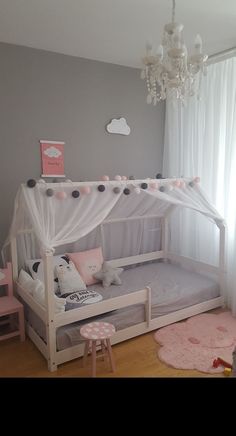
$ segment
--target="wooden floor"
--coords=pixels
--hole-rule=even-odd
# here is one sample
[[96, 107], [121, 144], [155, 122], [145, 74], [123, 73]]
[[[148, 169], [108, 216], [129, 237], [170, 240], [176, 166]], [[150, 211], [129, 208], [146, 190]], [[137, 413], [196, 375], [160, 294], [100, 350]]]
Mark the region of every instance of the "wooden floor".
[[[224, 374], [211, 375], [192, 370], [178, 370], [167, 366], [158, 359], [157, 354], [159, 345], [154, 340], [154, 332], [152, 332], [112, 346], [117, 371], [113, 374], [110, 370], [108, 361], [97, 360], [97, 376], [100, 377], [224, 377]], [[28, 337], [22, 344], [16, 337], [11, 339], [0, 342], [0, 377], [90, 377], [91, 367], [90, 361], [91, 357], [89, 357], [86, 368], [83, 368], [83, 363], [82, 358], [76, 359], [67, 363], [60, 365], [57, 371], [52, 373], [47, 370], [47, 364], [44, 358]]]

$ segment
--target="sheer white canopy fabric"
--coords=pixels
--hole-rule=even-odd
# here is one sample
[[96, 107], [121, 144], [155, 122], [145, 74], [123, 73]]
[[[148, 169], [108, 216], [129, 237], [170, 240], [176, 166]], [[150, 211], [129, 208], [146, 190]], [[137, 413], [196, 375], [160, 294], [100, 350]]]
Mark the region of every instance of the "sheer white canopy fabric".
[[[168, 101], [166, 107], [166, 117], [164, 155], [164, 166], [163, 171], [165, 175], [178, 177], [196, 175], [201, 177], [201, 185], [207, 193], [211, 201], [226, 219], [228, 232], [227, 245], [227, 280], [228, 302], [233, 312], [236, 316], [236, 289], [235, 285], [236, 279], [236, 207], [235, 198], [236, 176], [236, 57], [208, 66], [207, 76], [202, 80], [202, 96], [200, 100], [192, 96], [185, 107], [178, 102]], [[180, 211], [174, 220], [172, 228], [176, 238], [172, 240], [172, 249], [185, 255], [194, 257], [205, 262], [207, 256], [211, 263], [216, 263], [218, 256], [217, 246], [218, 240], [217, 229], [209, 224], [200, 217], [196, 217], [189, 211]], [[173, 230], [178, 229], [178, 234]]]
[[[172, 205], [189, 208], [200, 212], [211, 220], [222, 221], [221, 216], [209, 202], [202, 190], [196, 182], [192, 188], [188, 183], [193, 179], [186, 179], [184, 187], [173, 187], [173, 180], [164, 179], [160, 182], [164, 188], [165, 192], [148, 188], [136, 194], [135, 187], [139, 187], [142, 181], [116, 182], [104, 182], [106, 188], [104, 192], [99, 192], [97, 188], [100, 182], [91, 182], [86, 184], [92, 189], [90, 195], [81, 195], [78, 199], [71, 196], [73, 190], [78, 189], [86, 183], [72, 183], [54, 184], [38, 183], [33, 189], [22, 183], [15, 199], [15, 208], [9, 238], [15, 237], [18, 233], [32, 228], [41, 250], [52, 250], [56, 247], [75, 242], [89, 233], [105, 220], [111, 220], [136, 216], [156, 215], [160, 217], [166, 215]], [[54, 189], [54, 193], [64, 191], [67, 197], [61, 201], [56, 195], [49, 197], [45, 194], [49, 186]], [[124, 195], [122, 190], [126, 187], [130, 187], [130, 195]], [[120, 187], [120, 193], [116, 194], [112, 191], [115, 185]], [[145, 180], [149, 185], [157, 181]]]

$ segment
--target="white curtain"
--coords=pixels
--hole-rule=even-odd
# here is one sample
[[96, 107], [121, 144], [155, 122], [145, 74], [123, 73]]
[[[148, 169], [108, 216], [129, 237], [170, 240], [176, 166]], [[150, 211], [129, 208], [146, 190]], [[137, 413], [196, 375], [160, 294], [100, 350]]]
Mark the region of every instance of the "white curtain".
[[[200, 101], [196, 97], [189, 99], [185, 107], [179, 102], [168, 101], [166, 107], [166, 119], [163, 172], [166, 177], [179, 176], [201, 176], [201, 185], [211, 201], [226, 220], [228, 229], [227, 252], [227, 285], [226, 289], [228, 304], [236, 316], [236, 203], [235, 199], [236, 189], [236, 57], [229, 59], [208, 66], [207, 76], [203, 78]], [[175, 218], [175, 222], [180, 226], [180, 231], [172, 240], [172, 247], [174, 251], [179, 249], [186, 255], [190, 255], [204, 261], [208, 260], [215, 264], [218, 260], [218, 235], [215, 228], [208, 223], [201, 216], [196, 220], [193, 216], [191, 211], [184, 211]]]

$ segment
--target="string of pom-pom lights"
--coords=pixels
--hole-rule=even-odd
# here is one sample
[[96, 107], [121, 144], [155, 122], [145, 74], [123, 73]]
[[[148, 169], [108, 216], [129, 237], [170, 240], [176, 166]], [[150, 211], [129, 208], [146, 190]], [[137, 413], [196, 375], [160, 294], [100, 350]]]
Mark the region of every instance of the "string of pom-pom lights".
[[[182, 178], [164, 179], [162, 178], [161, 174], [157, 174], [156, 180], [151, 179], [147, 179], [143, 181], [136, 181], [134, 176], [127, 177], [118, 175], [114, 177], [114, 180], [110, 180], [109, 176], [102, 176], [100, 181], [111, 182], [110, 187], [114, 194], [120, 194], [122, 191], [124, 195], [129, 196], [132, 192], [139, 194], [143, 191], [151, 191], [149, 192], [159, 191], [162, 193], [168, 193], [175, 189], [180, 189], [193, 188], [200, 183], [200, 177], [195, 177], [189, 181]], [[76, 200], [84, 196], [90, 195], [93, 191], [93, 187], [100, 193], [104, 193], [109, 186], [109, 183], [96, 185], [95, 184], [79, 186], [78, 189], [74, 189], [69, 193], [62, 189], [58, 188], [55, 189], [51, 188], [46, 188], [44, 192], [47, 197], [50, 198], [54, 197], [58, 200], [62, 201], [72, 197], [72, 198]], [[37, 181], [34, 179], [29, 179], [26, 184], [28, 188], [35, 188], [37, 184], [43, 183], [47, 185], [45, 181], [41, 179]], [[121, 182], [119, 186], [114, 186], [114, 181]], [[72, 182], [68, 179], [68, 185]]]

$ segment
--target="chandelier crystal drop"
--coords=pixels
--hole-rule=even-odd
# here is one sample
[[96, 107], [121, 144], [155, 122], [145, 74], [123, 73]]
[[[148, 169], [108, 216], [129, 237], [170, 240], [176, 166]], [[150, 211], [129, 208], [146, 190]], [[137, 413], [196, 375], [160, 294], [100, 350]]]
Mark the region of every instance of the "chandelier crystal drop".
[[202, 53], [202, 40], [199, 34], [196, 36], [194, 44], [194, 53], [189, 56], [187, 50], [183, 37], [183, 25], [179, 23], [175, 22], [175, 0], [172, 0], [172, 21], [164, 26], [164, 30], [163, 34], [162, 43], [158, 48], [154, 55], [152, 51], [152, 45], [149, 41], [146, 45], [146, 55], [142, 60], [143, 66], [141, 73], [141, 78], [146, 80], [148, 92], [147, 99], [148, 104], [152, 103], [155, 105], [159, 100], [164, 100], [169, 96], [185, 101], [187, 97], [192, 96], [195, 94], [199, 97], [202, 74], [206, 74], [206, 62], [209, 56]]

